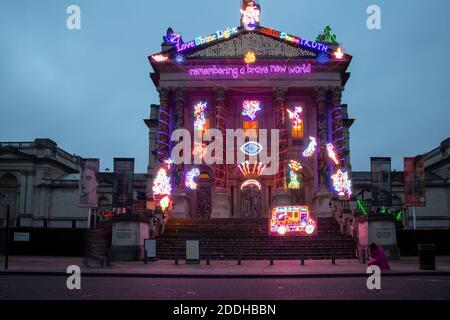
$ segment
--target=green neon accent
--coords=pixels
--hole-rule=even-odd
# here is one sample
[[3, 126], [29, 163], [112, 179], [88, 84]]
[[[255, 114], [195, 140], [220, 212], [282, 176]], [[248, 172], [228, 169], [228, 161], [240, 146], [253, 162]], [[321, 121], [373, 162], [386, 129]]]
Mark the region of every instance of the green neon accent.
[[364, 204], [366, 203], [362, 200], [357, 200], [357, 208], [361, 211], [363, 215], [367, 215], [367, 213], [366, 209], [363, 204]]
[[395, 215], [395, 219], [399, 222], [401, 222], [402, 216], [402, 212], [400, 211]]
[[326, 42], [335, 44], [337, 43], [336, 36], [336, 35], [332, 33], [331, 27], [329, 25], [324, 28], [323, 34], [319, 35], [316, 39], [316, 41], [321, 42]]

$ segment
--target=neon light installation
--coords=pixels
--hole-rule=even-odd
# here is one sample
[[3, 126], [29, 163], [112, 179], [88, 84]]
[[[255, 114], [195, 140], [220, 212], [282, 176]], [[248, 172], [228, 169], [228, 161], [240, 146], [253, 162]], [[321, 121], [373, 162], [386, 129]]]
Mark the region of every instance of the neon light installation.
[[195, 143], [194, 150], [193, 148], [192, 155], [197, 156], [201, 159], [206, 155], [207, 149], [206, 151], [207, 146], [205, 144], [201, 143]]
[[296, 107], [295, 107], [294, 111], [287, 109], [287, 111], [293, 127], [301, 127], [302, 125], [301, 112], [302, 114], [303, 110], [302, 107], [298, 106]]
[[336, 59], [342, 59], [344, 55], [344, 53], [340, 47], [335, 51], [335, 53], [334, 54]]
[[311, 41], [307, 39], [304, 39], [293, 36], [290, 35], [285, 32], [281, 32], [273, 29], [264, 27], [257, 29], [262, 33], [274, 37], [282, 39], [287, 42], [292, 43], [299, 46], [323, 52], [328, 52], [329, 47], [325, 44], [315, 41]]
[[256, 113], [261, 110], [261, 102], [257, 100], [244, 100], [243, 103], [243, 108], [242, 115], [249, 117], [251, 120], [255, 120], [256, 116]]
[[336, 192], [338, 192], [339, 196], [346, 196], [344, 195], [350, 196], [352, 193], [351, 189], [352, 185], [351, 181], [348, 177], [348, 172], [344, 171], [344, 172], [340, 169], [338, 169], [337, 173], [333, 175], [331, 177], [333, 181], [333, 186]]
[[159, 203], [160, 203], [160, 205], [163, 211], [168, 207], [170, 203], [170, 199], [169, 196], [166, 196], [162, 198]]
[[243, 176], [247, 176], [251, 175], [256, 176], [261, 176], [263, 172], [266, 168], [266, 165], [261, 162], [259, 164], [256, 160], [255, 162], [252, 169], [251, 168], [249, 164], [249, 161], [244, 161], [246, 162], [242, 162], [238, 167], [243, 175]]
[[242, 145], [240, 149], [244, 154], [251, 156], [255, 156], [260, 153], [263, 149], [263, 146], [257, 142], [255, 141], [249, 141]]
[[300, 189], [300, 183], [298, 174], [297, 174], [302, 168], [301, 164], [299, 162], [292, 160], [291, 159], [289, 165], [288, 163], [289, 170], [289, 181], [288, 188], [291, 189]]
[[154, 61], [159, 63], [164, 62], [169, 60], [169, 57], [167, 55], [161, 54], [154, 54], [156, 55], [152, 55], [151, 57]]
[[340, 162], [339, 161], [337, 158], [336, 151], [335, 153], [334, 146], [330, 143], [328, 144], [327, 145], [327, 149], [329, 158], [333, 160], [333, 162], [337, 165], [339, 165]]
[[153, 186], [152, 188], [154, 195], [160, 196], [163, 195], [163, 196], [172, 194], [171, 193], [172, 189], [171, 190], [170, 178], [167, 174], [167, 170], [163, 168], [161, 168], [158, 172], [153, 182]]
[[270, 235], [299, 235], [305, 233], [309, 235], [315, 232], [316, 227], [316, 223], [311, 217], [309, 210], [307, 206], [289, 206], [285, 207], [277, 207], [273, 208], [272, 213], [270, 225]]
[[249, 31], [253, 31], [256, 27], [260, 20], [260, 9], [255, 5], [254, 1], [249, 1], [247, 6], [244, 10], [240, 9], [242, 16], [242, 23], [245, 29]]
[[257, 187], [260, 191], [262, 188], [261, 183], [258, 181], [254, 179], [248, 179], [250, 180], [246, 180], [241, 186], [241, 190], [245, 189], [244, 188], [252, 185]]
[[216, 33], [208, 35], [209, 36], [201, 36], [194, 39], [196, 40], [192, 40], [185, 43], [181, 43], [177, 45], [176, 46], [177, 52], [179, 52], [205, 44], [213, 42], [218, 40], [231, 38], [230, 37], [233, 35], [238, 34], [239, 30], [237, 26], [232, 28], [228, 28], [221, 31], [217, 31]]
[[197, 168], [195, 168], [187, 172], [186, 177], [186, 181], [185, 183], [186, 187], [192, 190], [198, 189], [197, 188], [197, 183], [193, 180], [196, 178], [200, 175], [200, 170]]
[[250, 64], [256, 62], [256, 55], [254, 51], [248, 51], [245, 56], [244, 58], [244, 62], [247, 64]]
[[315, 138], [313, 137], [309, 137], [310, 141], [309, 145], [308, 146], [303, 152], [303, 157], [311, 157], [314, 153], [316, 150], [317, 143]]
[[202, 131], [203, 131], [207, 128], [205, 127], [206, 123], [205, 111], [207, 108], [207, 102], [198, 102], [194, 107], [194, 118], [195, 118], [194, 122], [194, 126], [195, 130]]
[[180, 65], [184, 64], [186, 62], [186, 58], [182, 53], [178, 53], [173, 56], [173, 61], [176, 63]]

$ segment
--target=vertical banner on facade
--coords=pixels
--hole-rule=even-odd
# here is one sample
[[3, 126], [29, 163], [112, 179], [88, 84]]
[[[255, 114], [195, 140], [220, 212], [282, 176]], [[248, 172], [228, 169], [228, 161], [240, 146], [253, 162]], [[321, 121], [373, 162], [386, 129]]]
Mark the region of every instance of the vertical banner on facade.
[[131, 209], [133, 204], [134, 170], [134, 158], [114, 158], [114, 169], [115, 177], [114, 181], [113, 202], [113, 207], [118, 208], [127, 208]]
[[81, 163], [81, 167], [79, 183], [79, 206], [84, 207], [95, 208], [98, 206], [97, 195], [98, 180], [99, 164], [100, 163], [99, 159], [82, 159]]
[[391, 175], [391, 158], [371, 158], [372, 199], [374, 206], [392, 206], [392, 198]]
[[425, 175], [425, 168], [423, 159], [419, 157], [405, 157], [404, 160], [404, 178], [405, 200], [407, 206], [426, 206], [426, 198]]

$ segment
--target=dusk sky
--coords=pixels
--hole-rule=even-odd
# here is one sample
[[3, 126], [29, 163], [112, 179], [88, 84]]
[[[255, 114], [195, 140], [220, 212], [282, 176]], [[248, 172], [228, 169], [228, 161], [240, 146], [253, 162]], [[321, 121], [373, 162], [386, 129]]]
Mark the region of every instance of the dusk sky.
[[[27, 0], [1, 0], [0, 6], [0, 141], [31, 141], [37, 138], [52, 138], [64, 150], [85, 157], [101, 157], [101, 169], [112, 168], [112, 157], [136, 157], [136, 172], [146, 172], [148, 149], [148, 130], [142, 119], [149, 117], [149, 104], [158, 103], [157, 92], [149, 78], [150, 67], [147, 56], [160, 50], [163, 35], [169, 26], [182, 34], [185, 41], [226, 28], [239, 25], [240, 0], [215, 1], [197, 0], [184, 1], [116, 0]], [[450, 42], [450, 0], [369, 0], [323, 0], [319, 1], [299, 0], [261, 0], [262, 14], [261, 25], [314, 39], [329, 23], [346, 51], [354, 57], [350, 67], [351, 77], [345, 89], [343, 103], [348, 103], [350, 117], [357, 119], [351, 130], [351, 154], [353, 170], [369, 170], [370, 156], [392, 156], [394, 169], [402, 170], [402, 158], [426, 152], [438, 146], [441, 141], [450, 136], [449, 60]], [[71, 3], [81, 7], [81, 30], [67, 30], [66, 25], [66, 9]], [[381, 7], [382, 30], [368, 30], [366, 8], [373, 3]]]

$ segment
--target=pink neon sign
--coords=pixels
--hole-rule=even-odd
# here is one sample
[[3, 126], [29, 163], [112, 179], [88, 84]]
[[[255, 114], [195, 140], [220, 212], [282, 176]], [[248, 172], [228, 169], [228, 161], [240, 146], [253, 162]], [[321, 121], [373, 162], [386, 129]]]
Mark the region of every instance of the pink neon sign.
[[312, 68], [311, 64], [285, 65], [279, 65], [275, 64], [269, 65], [254, 65], [238, 66], [220, 66], [214, 65], [210, 66], [194, 67], [188, 69], [189, 76], [194, 77], [202, 77], [219, 76], [237, 79], [240, 77], [249, 76], [274, 75], [276, 74], [291, 75], [312, 74]]

